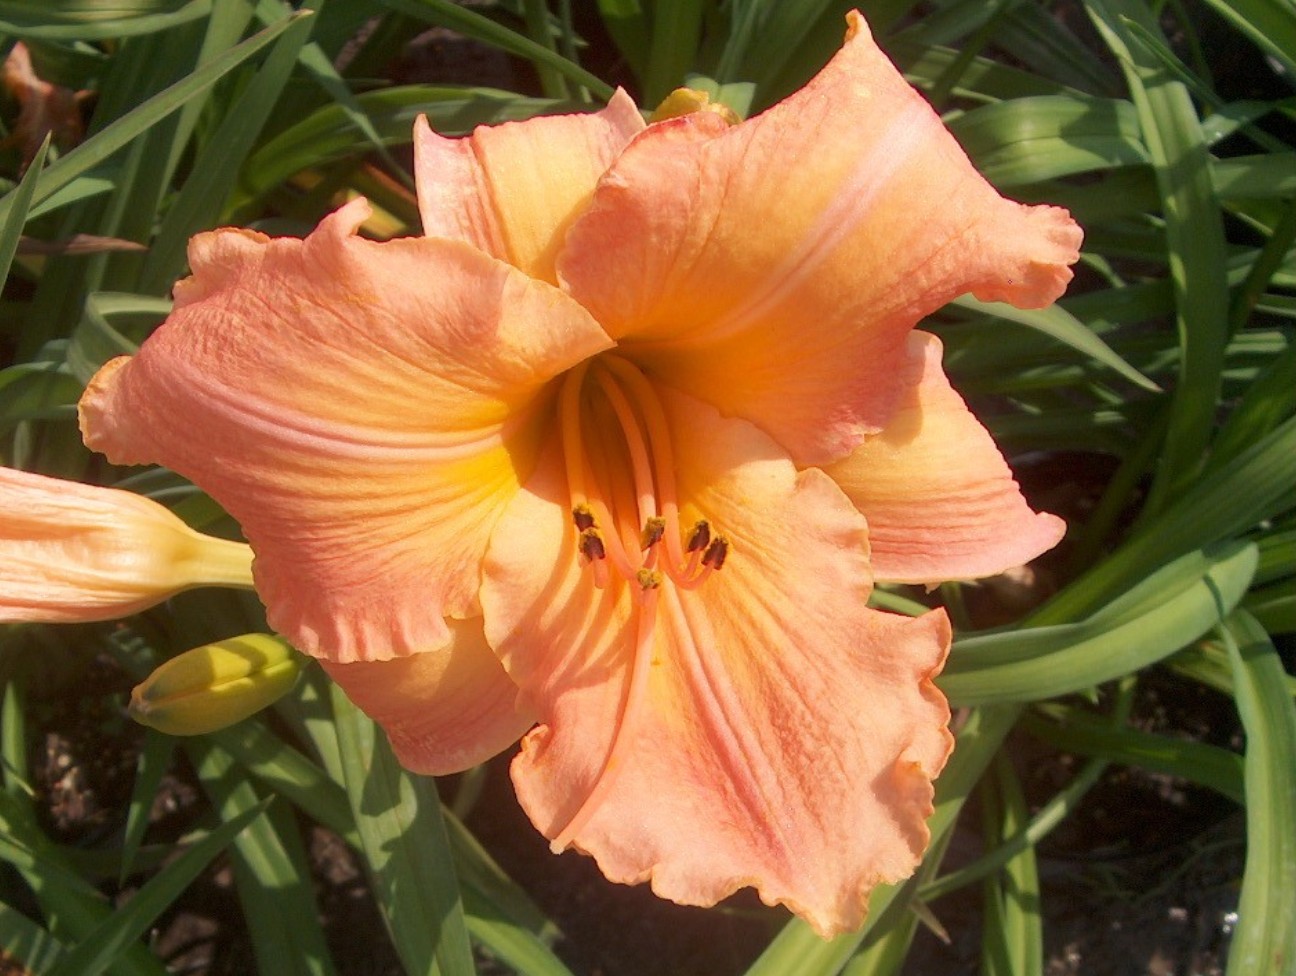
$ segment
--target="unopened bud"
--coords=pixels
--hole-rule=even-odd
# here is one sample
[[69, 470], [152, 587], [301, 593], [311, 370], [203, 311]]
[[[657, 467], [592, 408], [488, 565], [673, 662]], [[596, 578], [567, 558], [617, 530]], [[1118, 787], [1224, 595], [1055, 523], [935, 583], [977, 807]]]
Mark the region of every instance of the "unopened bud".
[[196, 735], [215, 731], [237, 723], [276, 701], [292, 688], [301, 672], [301, 658], [283, 639], [263, 634], [250, 634], [194, 648], [164, 663], [132, 691], [128, 712], [136, 722], [171, 735]]
[[653, 123], [701, 112], [716, 114], [730, 125], [737, 125], [741, 120], [737, 113], [730, 107], [721, 102], [713, 101], [707, 92], [689, 88], [678, 88], [673, 91], [659, 104], [648, 120]]

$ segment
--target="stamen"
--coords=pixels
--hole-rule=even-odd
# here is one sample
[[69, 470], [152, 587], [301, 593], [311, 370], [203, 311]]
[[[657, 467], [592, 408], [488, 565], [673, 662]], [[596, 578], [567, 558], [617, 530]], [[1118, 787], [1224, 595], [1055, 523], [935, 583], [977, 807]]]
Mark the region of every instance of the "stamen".
[[[601, 535], [604, 544], [605, 554], [615, 570], [624, 579], [632, 579], [642, 564], [637, 555], [632, 556], [623, 542], [620, 533], [614, 530]], [[611, 514], [601, 499], [591, 497], [589, 504], [598, 525], [615, 526]]]
[[577, 364], [564, 377], [559, 397], [559, 421], [568, 487], [574, 518], [577, 511], [583, 509], [588, 511], [584, 463], [584, 453], [581, 426], [580, 400], [584, 379], [588, 369], [588, 361]]
[[632, 467], [638, 502], [640, 521], [646, 521], [657, 516], [657, 510], [652, 468], [649, 458], [650, 452], [638, 419], [629, 400], [610, 374], [603, 370], [596, 370], [595, 378], [613, 409], [621, 426]]
[[729, 543], [725, 538], [719, 537], [708, 546], [702, 558], [702, 565], [717, 570], [721, 569], [727, 557], [729, 549]]
[[706, 549], [711, 539], [709, 523], [705, 520], [699, 520], [695, 525], [687, 545], [687, 551], [692, 552]]
[[667, 525], [664, 541], [667, 553], [667, 568], [673, 580], [684, 566], [684, 557], [681, 549], [674, 462], [669, 425], [663, 408], [652, 384], [634, 364], [616, 356], [603, 356], [600, 360], [633, 395], [640, 408], [652, 446], [653, 470], [659, 514], [666, 519]]
[[641, 548], [648, 551], [661, 540], [665, 532], [666, 522], [662, 517], [653, 516], [646, 521], [641, 537]]
[[579, 538], [579, 548], [581, 553], [588, 561], [593, 562], [606, 559], [606, 550], [601, 536], [597, 529], [590, 526], [582, 531]]
[[[559, 396], [560, 423], [573, 522], [580, 536], [580, 551], [595, 573], [597, 585], [604, 586], [611, 572], [646, 587], [644, 573], [654, 574], [658, 581], [667, 577], [685, 589], [693, 589], [723, 565], [728, 553], [728, 540], [713, 538], [710, 524], [704, 519], [697, 520], [687, 538], [681, 533], [671, 431], [666, 410], [651, 380], [634, 364], [618, 355], [604, 355], [574, 368], [564, 377]], [[584, 394], [584, 380], [591, 375], [596, 381], [603, 398], [592, 401]], [[581, 415], [592, 406], [598, 412], [610, 407], [616, 423], [603, 411], [593, 417]], [[594, 456], [584, 454], [589, 437]], [[635, 497], [632, 515], [628, 504], [631, 491]]]
[[653, 590], [659, 588], [663, 582], [664, 578], [661, 572], [646, 568], [639, 570], [636, 575], [636, 579], [643, 591]]

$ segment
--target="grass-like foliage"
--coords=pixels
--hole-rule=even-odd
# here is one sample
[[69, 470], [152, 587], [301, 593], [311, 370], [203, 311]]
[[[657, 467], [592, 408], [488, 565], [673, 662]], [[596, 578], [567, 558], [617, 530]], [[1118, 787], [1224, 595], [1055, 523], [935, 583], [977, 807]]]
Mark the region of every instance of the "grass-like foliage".
[[[1296, 599], [1296, 7], [1274, 0], [1008, 2], [873, 0], [864, 10], [882, 46], [939, 110], [983, 174], [1010, 198], [1067, 206], [1087, 235], [1075, 283], [1058, 306], [1034, 312], [960, 299], [924, 325], [944, 340], [948, 373], [986, 422], [1039, 508], [1063, 512], [1071, 525], [1064, 545], [1014, 580], [879, 591], [880, 604], [904, 612], [945, 604], [957, 629], [941, 686], [954, 706], [958, 746], [938, 785], [929, 856], [910, 882], [877, 890], [865, 929], [826, 943], [780, 909], [713, 909], [765, 939], [738, 952], [732, 971], [761, 976], [901, 973], [922, 926], [940, 928], [949, 899], [979, 902], [981, 973], [1008, 976], [1043, 973], [1050, 906], [1037, 851], [1112, 771], [1126, 767], [1217, 793], [1237, 809], [1247, 842], [1227, 963], [1228, 976], [1280, 976], [1296, 966], [1296, 683], [1291, 675]], [[801, 86], [840, 45], [846, 4], [828, 0], [503, 0], [462, 6], [449, 0], [119, 0], [0, 0], [0, 55], [24, 46], [37, 77], [62, 89], [62, 102], [7, 84], [0, 178], [0, 461], [6, 466], [131, 489], [164, 502], [192, 525], [216, 532], [233, 528], [214, 502], [168, 471], [110, 469], [80, 443], [74, 409], [88, 379], [108, 358], [133, 351], [166, 314], [192, 233], [227, 224], [302, 234], [349, 194], [364, 193], [379, 208], [367, 231], [395, 235], [420, 232], [408, 164], [412, 120], [422, 112], [446, 135], [509, 119], [599, 107], [618, 84], [648, 108], [686, 80], [753, 114]], [[441, 784], [402, 771], [376, 727], [315, 669], [271, 710], [219, 732], [181, 740], [120, 725], [109, 707], [101, 734], [135, 750], [134, 783], [93, 830], [70, 835], [52, 823], [39, 735], [51, 718], [102, 709], [104, 689], [80, 677], [97, 658], [140, 678], [161, 661], [205, 642], [266, 627], [250, 595], [200, 590], [118, 623], [0, 629], [0, 969], [43, 976], [156, 975], [170, 970], [149, 939], [207, 867], [224, 872], [240, 909], [223, 923], [251, 948], [243, 964], [265, 974], [345, 974], [312, 877], [311, 837], [326, 830], [361, 868], [385, 926], [348, 936], [380, 942], [408, 975], [514, 971], [529, 976], [579, 973], [599, 949], [574, 945], [463, 823], [480, 823], [505, 794], [481, 790], [484, 770]], [[451, 81], [397, 83], [390, 66], [409, 42], [432, 27], [454, 31], [509, 66], [517, 91], [481, 84], [480, 58], [459, 58]], [[1234, 742], [1131, 718], [1149, 679], [1233, 700]], [[150, 807], [164, 782], [194, 785], [184, 829], [167, 834]], [[1025, 782], [1024, 754], [1073, 758], [1073, 777], [1044, 789]]]

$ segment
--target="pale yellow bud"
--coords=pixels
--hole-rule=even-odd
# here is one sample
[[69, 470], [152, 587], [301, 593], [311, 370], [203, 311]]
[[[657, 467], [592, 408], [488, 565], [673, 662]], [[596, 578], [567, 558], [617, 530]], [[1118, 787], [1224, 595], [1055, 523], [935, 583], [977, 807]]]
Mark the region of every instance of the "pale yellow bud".
[[171, 735], [197, 735], [225, 728], [273, 703], [293, 687], [301, 671], [301, 657], [281, 638], [260, 634], [250, 634], [194, 648], [164, 663], [132, 691], [129, 712], [135, 721]]
[[205, 585], [252, 587], [252, 553], [247, 545], [199, 534], [160, 504], [132, 492], [86, 485], [0, 467], [0, 622], [32, 621], [59, 622], [105, 620], [128, 616], [190, 587]]
[[706, 112], [718, 115], [731, 125], [737, 125], [741, 120], [733, 109], [721, 102], [713, 101], [707, 92], [688, 88], [678, 88], [671, 93], [659, 104], [650, 117], [649, 122], [654, 123], [699, 112]]

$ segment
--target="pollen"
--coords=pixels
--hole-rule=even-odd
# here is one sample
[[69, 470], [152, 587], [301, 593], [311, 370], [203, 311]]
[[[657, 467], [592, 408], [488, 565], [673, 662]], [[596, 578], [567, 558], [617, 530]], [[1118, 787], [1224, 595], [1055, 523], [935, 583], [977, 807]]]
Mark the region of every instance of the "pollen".
[[663, 539], [666, 529], [666, 520], [658, 515], [648, 518], [641, 534], [641, 550], [649, 550]]

